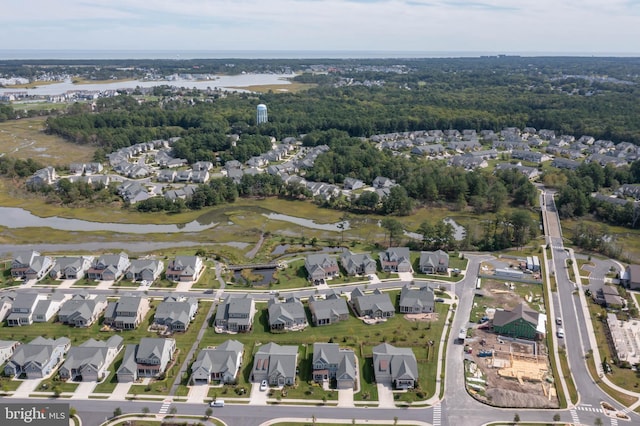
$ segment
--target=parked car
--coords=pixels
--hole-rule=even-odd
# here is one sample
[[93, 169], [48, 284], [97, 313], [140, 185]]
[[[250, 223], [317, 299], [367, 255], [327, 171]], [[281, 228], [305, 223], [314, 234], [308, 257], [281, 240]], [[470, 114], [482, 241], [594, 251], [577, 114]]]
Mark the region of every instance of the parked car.
[[564, 336], [564, 332], [563, 328], [558, 328], [557, 331], [557, 337], [559, 338], [563, 338]]
[[224, 400], [222, 399], [217, 399], [213, 401], [210, 404], [211, 407], [224, 407]]
[[259, 390], [262, 391], [266, 391], [268, 387], [268, 383], [267, 380], [262, 380]]
[[562, 319], [559, 317], [557, 317], [556, 320], [556, 324], [560, 326], [561, 324], [562, 326]]

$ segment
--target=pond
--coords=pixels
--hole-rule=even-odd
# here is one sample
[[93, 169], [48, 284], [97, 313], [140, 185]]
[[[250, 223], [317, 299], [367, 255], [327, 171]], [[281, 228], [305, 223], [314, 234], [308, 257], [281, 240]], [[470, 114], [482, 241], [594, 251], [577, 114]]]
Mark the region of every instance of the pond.
[[[256, 281], [253, 281], [251, 284], [256, 287], [268, 286], [270, 283], [275, 282], [274, 275], [276, 271], [275, 267], [270, 269], [251, 269], [251, 275], [256, 276], [261, 276], [262, 278]], [[234, 271], [234, 275], [235, 283], [240, 284], [246, 284], [246, 280], [242, 276], [240, 271]]]
[[183, 224], [131, 224], [100, 222], [94, 222], [77, 219], [60, 218], [56, 216], [44, 218], [36, 216], [24, 209], [12, 207], [0, 207], [0, 226], [11, 228], [46, 227], [58, 230], [71, 231], [108, 231], [122, 233], [132, 233], [136, 234], [159, 233], [197, 232], [211, 228], [217, 225], [217, 223], [211, 223], [201, 224], [198, 220]]
[[290, 216], [282, 214], [275, 213], [263, 214], [263, 215], [270, 219], [289, 222], [308, 228], [329, 231], [335, 231], [337, 232], [350, 229], [349, 222], [347, 221], [343, 222], [339, 222], [331, 224], [319, 224], [312, 220]]

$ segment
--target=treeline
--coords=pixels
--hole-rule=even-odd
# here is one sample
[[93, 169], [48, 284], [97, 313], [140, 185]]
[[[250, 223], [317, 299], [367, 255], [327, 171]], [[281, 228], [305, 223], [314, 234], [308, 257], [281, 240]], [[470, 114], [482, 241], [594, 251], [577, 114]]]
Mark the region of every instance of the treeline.
[[25, 160], [4, 156], [0, 156], [0, 175], [9, 178], [24, 178], [30, 176], [38, 170], [44, 167], [42, 164], [30, 158]]

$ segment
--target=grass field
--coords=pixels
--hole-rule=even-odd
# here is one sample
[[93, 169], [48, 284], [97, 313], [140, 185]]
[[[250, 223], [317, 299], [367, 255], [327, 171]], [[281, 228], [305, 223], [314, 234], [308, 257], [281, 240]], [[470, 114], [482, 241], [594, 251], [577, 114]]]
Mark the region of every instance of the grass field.
[[294, 93], [310, 89], [317, 86], [316, 84], [300, 83], [294, 82], [289, 83], [291, 84], [280, 84], [258, 85], [254, 85], [238, 87], [229, 87], [235, 89], [246, 90], [254, 92], [263, 93], [273, 92], [276, 93]]
[[93, 158], [94, 148], [87, 145], [79, 145], [68, 142], [57, 136], [44, 134], [43, 130], [46, 117], [36, 117], [17, 120], [11, 120], [0, 123], [0, 152], [16, 158], [26, 159], [31, 158], [45, 165], [67, 165], [72, 162], [88, 162]]

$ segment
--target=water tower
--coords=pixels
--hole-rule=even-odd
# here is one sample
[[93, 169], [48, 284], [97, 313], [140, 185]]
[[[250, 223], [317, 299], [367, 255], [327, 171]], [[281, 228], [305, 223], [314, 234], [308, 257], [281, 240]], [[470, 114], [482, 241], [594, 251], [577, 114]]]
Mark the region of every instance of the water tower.
[[257, 113], [256, 124], [266, 123], [268, 120], [267, 110], [267, 106], [264, 104], [260, 104], [258, 105], [257, 106]]

